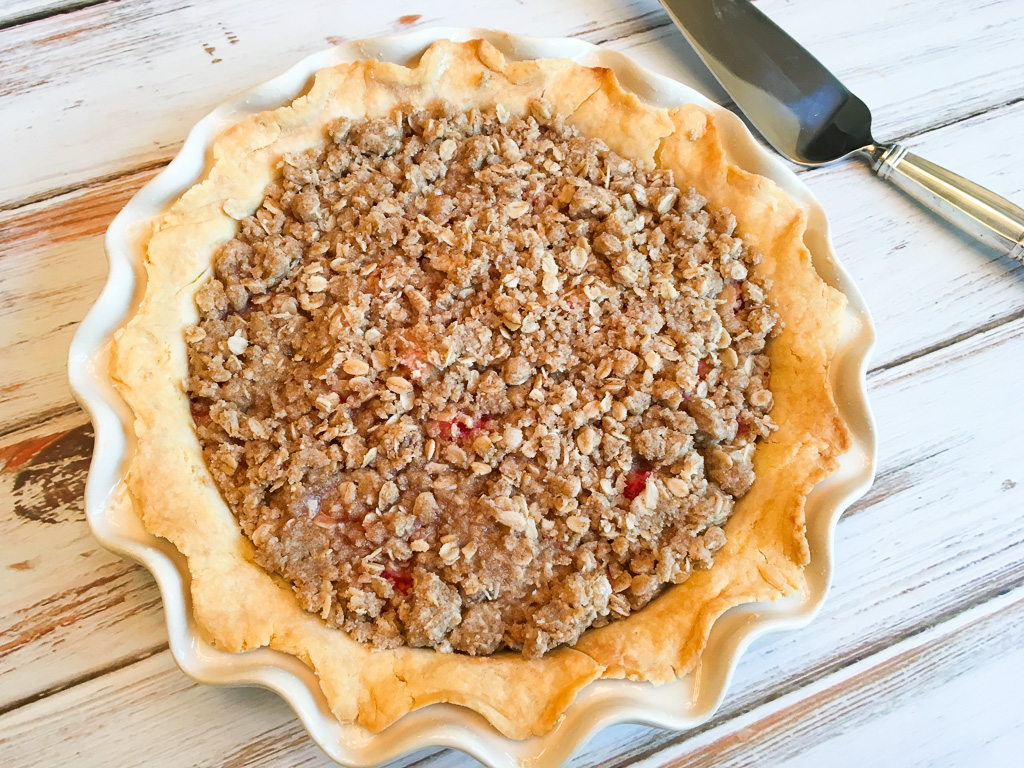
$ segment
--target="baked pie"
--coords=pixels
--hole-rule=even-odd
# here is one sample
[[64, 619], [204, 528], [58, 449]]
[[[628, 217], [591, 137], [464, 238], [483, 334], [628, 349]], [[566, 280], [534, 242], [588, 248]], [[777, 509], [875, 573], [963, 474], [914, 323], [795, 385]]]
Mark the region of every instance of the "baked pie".
[[137, 418], [127, 486], [148, 530], [169, 539], [188, 558], [196, 622], [215, 644], [232, 652], [267, 645], [295, 655], [315, 669], [336, 717], [378, 731], [411, 709], [440, 700], [472, 707], [510, 737], [523, 738], [550, 729], [583, 685], [603, 676], [664, 682], [693, 668], [715, 619], [733, 604], [776, 598], [800, 589], [808, 556], [802, 507], [810, 488], [834, 469], [849, 440], [827, 381], [844, 299], [817, 276], [803, 241], [806, 214], [772, 182], [731, 166], [710, 114], [693, 105], [657, 110], [622, 89], [611, 72], [556, 59], [509, 62], [486, 41], [432, 44], [412, 68], [366, 60], [322, 70], [307, 93], [288, 106], [243, 120], [217, 138], [207, 174], [153, 223], [144, 243], [147, 280], [140, 306], [116, 340], [112, 375]]

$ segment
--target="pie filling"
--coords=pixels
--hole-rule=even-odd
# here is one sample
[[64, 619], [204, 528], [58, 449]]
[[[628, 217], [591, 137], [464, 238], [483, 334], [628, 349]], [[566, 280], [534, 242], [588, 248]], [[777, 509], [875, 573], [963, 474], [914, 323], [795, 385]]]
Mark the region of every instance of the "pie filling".
[[361, 641], [388, 648], [404, 644], [485, 655], [507, 646], [533, 657], [646, 605], [667, 585], [681, 583], [696, 569], [710, 567], [725, 538], [721, 527], [752, 483], [754, 442], [773, 431], [765, 340], [778, 323], [763, 282], [751, 274], [760, 256], [734, 234], [735, 220], [728, 211], [709, 212], [699, 193], [675, 186], [671, 172], [621, 158], [596, 139], [581, 136], [539, 99], [522, 119], [503, 110], [456, 112], [446, 105], [380, 119], [338, 120], [329, 127], [325, 146], [285, 158], [259, 209], [215, 255], [213, 274], [196, 294], [200, 322], [186, 330], [192, 414], [209, 468], [263, 568], [289, 580], [301, 605]]

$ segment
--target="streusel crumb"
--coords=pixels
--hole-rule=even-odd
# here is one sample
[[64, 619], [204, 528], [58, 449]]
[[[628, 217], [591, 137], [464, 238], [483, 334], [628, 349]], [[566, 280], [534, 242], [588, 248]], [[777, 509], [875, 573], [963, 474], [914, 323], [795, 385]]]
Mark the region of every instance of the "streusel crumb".
[[263, 567], [290, 580], [303, 607], [360, 640], [386, 647], [408, 644], [483, 655], [508, 646], [532, 657], [643, 607], [663, 589], [710, 565], [725, 541], [722, 526], [753, 481], [754, 442], [773, 430], [765, 341], [778, 321], [753, 270], [760, 256], [742, 244], [729, 211], [709, 212], [697, 191], [676, 186], [672, 173], [628, 161], [567, 125], [541, 100], [527, 117], [511, 117], [505, 109], [457, 113], [449, 107], [331, 124], [324, 147], [286, 158], [259, 208], [215, 257], [213, 277], [197, 291], [200, 322], [187, 330], [192, 412], [209, 467]]

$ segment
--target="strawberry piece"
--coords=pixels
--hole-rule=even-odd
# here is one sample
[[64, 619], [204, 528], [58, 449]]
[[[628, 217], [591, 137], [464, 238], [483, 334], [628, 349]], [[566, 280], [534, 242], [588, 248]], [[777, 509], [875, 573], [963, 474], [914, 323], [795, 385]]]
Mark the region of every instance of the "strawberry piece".
[[438, 426], [442, 439], [459, 443], [473, 438], [481, 432], [494, 417], [484, 413], [467, 424], [464, 420], [444, 420], [438, 421]]
[[552, 201], [552, 196], [544, 192], [540, 192], [533, 196], [529, 201], [534, 212], [538, 212], [550, 205]]
[[711, 370], [711, 364], [708, 358], [703, 358], [698, 362], [697, 369], [697, 373], [700, 379], [703, 380]]
[[413, 579], [409, 574], [403, 571], [398, 571], [386, 566], [381, 575], [391, 583], [395, 591], [403, 595], [407, 595], [413, 584]]
[[194, 400], [190, 402], [190, 409], [193, 420], [197, 425], [204, 425], [210, 422], [210, 403], [204, 400]]
[[433, 367], [427, 359], [426, 350], [426, 345], [422, 339], [423, 333], [421, 329], [417, 327], [403, 332], [399, 339], [398, 362], [409, 371], [410, 377], [415, 380], [426, 378], [430, 373]]
[[409, 346], [402, 354], [400, 360], [401, 364], [410, 371], [410, 378], [417, 380], [424, 378], [429, 374], [431, 367], [427, 360], [423, 348], [415, 347]]
[[576, 311], [585, 307], [589, 300], [584, 296], [576, 293], [572, 293], [565, 297], [564, 301], [567, 307], [571, 311]]
[[740, 284], [734, 281], [725, 284], [721, 296], [723, 300], [730, 303], [730, 310], [734, 313], [741, 311], [744, 306], [744, 301]]
[[466, 432], [468, 434], [468, 428], [463, 423], [452, 420], [440, 420], [438, 425], [442, 439], [459, 442]]
[[651, 470], [635, 466], [628, 473], [624, 489], [623, 494], [627, 499], [631, 500], [637, 497], [644, 489], [651, 474]]

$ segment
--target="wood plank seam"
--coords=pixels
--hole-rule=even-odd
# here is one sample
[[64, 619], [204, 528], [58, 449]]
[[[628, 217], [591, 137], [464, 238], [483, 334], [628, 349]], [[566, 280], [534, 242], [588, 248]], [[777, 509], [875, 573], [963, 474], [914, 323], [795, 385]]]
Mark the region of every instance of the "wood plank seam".
[[1011, 99], [986, 106], [952, 119], [941, 121], [922, 129], [898, 136], [889, 140], [903, 142], [909, 139], [916, 138], [924, 134], [950, 127], [969, 120], [973, 120], [1003, 109], [1008, 109], [1024, 102], [1024, 96], [1018, 96]]
[[130, 166], [123, 171], [104, 175], [92, 178], [85, 182], [56, 187], [33, 195], [4, 203], [0, 203], [0, 213], [13, 212], [23, 207], [48, 202], [58, 197], [100, 187], [106, 184], [114, 183], [132, 175], [138, 175], [164, 168], [173, 160], [174, 155], [134, 166]]
[[84, 411], [77, 402], [73, 401], [64, 405], [49, 409], [39, 416], [26, 420], [11, 423], [0, 428], [0, 440], [15, 436], [20, 432], [38, 428], [52, 421], [81, 413], [85, 415]]
[[16, 699], [0, 707], [0, 717], [28, 705], [125, 668], [133, 664], [141, 662], [165, 651], [169, 651], [169, 646], [167, 642], [148, 648], [116, 663], [98, 668], [88, 673], [65, 681], [58, 685], [52, 686], [22, 699]]
[[[985, 323], [927, 346], [908, 354], [869, 369], [868, 376], [873, 377], [890, 371], [933, 354], [970, 339], [975, 336], [995, 330], [1024, 318], [1024, 309], [1022, 309], [993, 319]], [[1024, 278], [1024, 265], [1018, 264], [1007, 259], [1006, 264], [1010, 272], [1019, 272]]]
[[114, 0], [76, 0], [61, 7], [23, 14], [0, 22], [0, 32], [5, 30], [58, 16], [70, 14], [92, 7], [116, 1]]
[[[660, 6], [657, 10], [651, 11], [613, 23], [589, 27], [570, 34], [569, 37], [582, 39], [597, 45], [625, 40], [632, 36], [645, 34], [660, 29], [672, 26], [672, 22], [667, 13]], [[627, 30], [620, 33], [613, 32], [607, 36], [598, 35], [602, 32], [609, 32], [613, 30]]]
[[916, 480], [913, 470], [955, 448], [954, 444], [937, 450], [933, 450], [922, 455], [916, 455], [894, 466], [888, 467], [878, 473], [872, 486], [865, 495], [855, 502], [844, 512], [842, 519], [848, 519], [874, 506], [887, 498], [911, 487]]

